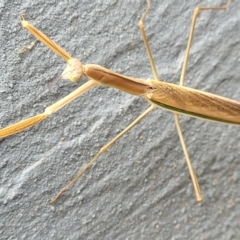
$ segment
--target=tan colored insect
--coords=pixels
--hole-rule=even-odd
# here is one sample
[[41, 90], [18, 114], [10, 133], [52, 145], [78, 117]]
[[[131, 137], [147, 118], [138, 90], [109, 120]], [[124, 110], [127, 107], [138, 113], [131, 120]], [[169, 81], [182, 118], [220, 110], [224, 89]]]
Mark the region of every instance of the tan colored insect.
[[148, 6], [139, 22], [140, 29], [151, 65], [155, 80], [147, 79], [147, 80], [121, 75], [100, 66], [91, 64], [84, 65], [77, 59], [72, 57], [64, 50], [42, 33], [22, 18], [22, 25], [39, 40], [53, 50], [53, 51], [66, 60], [67, 66], [61, 76], [74, 82], [78, 82], [83, 74], [90, 80], [59, 101], [46, 108], [43, 113], [27, 119], [0, 130], [0, 137], [3, 138], [20, 132], [36, 124], [45, 119], [58, 110], [92, 88], [98, 85], [110, 86], [131, 94], [139, 96], [147, 100], [152, 105], [145, 111], [133, 122], [112, 140], [100, 149], [100, 150], [82, 170], [61, 190], [57, 194], [51, 201], [51, 203], [55, 202], [61, 194], [77, 181], [82, 174], [94, 163], [99, 156], [135, 125], [157, 107], [163, 108], [173, 112], [178, 132], [183, 150], [192, 180], [197, 201], [201, 201], [202, 198], [197, 178], [192, 166], [183, 137], [177, 114], [185, 114], [194, 117], [229, 124], [240, 124], [240, 102], [235, 101], [216, 95], [183, 86], [186, 72], [188, 59], [196, 21], [199, 12], [206, 10], [224, 10], [228, 8], [230, 1], [225, 6], [219, 7], [199, 7], [194, 10], [193, 18], [180, 80], [180, 85], [171, 84], [160, 81], [157, 72], [145, 32], [143, 21], [150, 8], [150, 1], [147, 1]]

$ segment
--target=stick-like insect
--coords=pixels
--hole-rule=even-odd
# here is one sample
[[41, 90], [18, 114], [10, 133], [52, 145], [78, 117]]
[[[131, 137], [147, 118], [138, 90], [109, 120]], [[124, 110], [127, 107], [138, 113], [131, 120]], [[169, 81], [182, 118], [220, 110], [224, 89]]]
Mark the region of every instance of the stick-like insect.
[[43, 113], [24, 120], [0, 130], [0, 138], [2, 138], [15, 134], [35, 125], [45, 119], [58, 110], [92, 88], [98, 85], [110, 86], [126, 92], [130, 94], [137, 95], [145, 99], [152, 105], [145, 111], [134, 121], [113, 139], [108, 143], [102, 147], [99, 151], [83, 169], [62, 189], [58, 193], [51, 201], [51, 203], [55, 202], [62, 193], [71, 187], [80, 177], [96, 160], [100, 155], [104, 152], [128, 131], [157, 107], [159, 107], [173, 112], [178, 133], [193, 184], [197, 201], [201, 201], [202, 198], [197, 178], [192, 166], [184, 140], [179, 122], [178, 114], [185, 114], [190, 116], [207, 120], [230, 124], [240, 125], [240, 102], [202, 91], [183, 86], [185, 77], [190, 49], [193, 37], [196, 20], [200, 12], [206, 10], [224, 10], [228, 8], [230, 1], [224, 6], [206, 7], [199, 7], [194, 10], [190, 32], [179, 85], [172, 84], [163, 82], [159, 79], [146, 35], [143, 22], [150, 8], [150, 0], [147, 0], [147, 8], [143, 14], [139, 22], [139, 26], [151, 65], [152, 71], [154, 75], [154, 80], [149, 79], [145, 80], [126, 76], [118, 74], [110, 70], [97, 65], [90, 64], [84, 65], [77, 59], [72, 57], [64, 50], [42, 33], [22, 18], [22, 25], [38, 39], [67, 61], [67, 66], [61, 76], [74, 82], [78, 82], [83, 74], [90, 80], [59, 101], [46, 108]]

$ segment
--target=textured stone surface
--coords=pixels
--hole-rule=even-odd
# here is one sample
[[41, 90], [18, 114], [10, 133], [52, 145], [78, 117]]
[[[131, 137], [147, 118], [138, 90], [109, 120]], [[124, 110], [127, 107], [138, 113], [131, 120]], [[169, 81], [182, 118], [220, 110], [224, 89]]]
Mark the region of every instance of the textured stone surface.
[[[190, 155], [201, 185], [204, 201], [197, 204], [175, 127], [172, 114], [158, 109], [151, 114], [100, 158], [96, 164], [53, 206], [49, 204], [50, 200], [100, 148], [148, 107], [148, 103], [143, 100], [109, 88], [98, 87], [89, 92], [40, 124], [27, 131], [0, 141], [0, 239], [225, 239], [239, 239], [240, 181], [240, 171], [239, 160], [240, 142], [239, 127], [206, 122], [181, 116], [182, 127]], [[53, 87], [47, 88], [61, 73], [65, 66], [64, 61], [38, 42], [33, 49], [22, 55], [17, 54], [21, 49], [36, 39], [20, 26], [19, 13], [25, 13], [26, 18], [74, 56], [80, 58], [83, 63], [95, 63], [127, 75], [144, 78], [153, 77], [137, 25], [139, 19], [145, 7], [145, 1], [73, 1], [53, 1], [24, 1], [24, 3], [7, 1], [0, 3], [1, 42], [0, 125], [2, 127], [41, 112], [46, 107], [76, 89], [77, 85], [66, 81], [59, 81]], [[239, 100], [240, 96], [240, 49], [240, 23], [239, 19], [240, 5], [238, 1], [233, 1], [229, 10], [224, 12], [203, 12], [198, 21], [185, 84], [189, 86]], [[193, 8], [199, 5], [200, 1], [166, 1], [152, 1], [152, 8], [146, 20], [147, 33], [154, 56], [159, 74], [166, 81], [178, 84]], [[201, 5], [218, 4], [222, 1], [201, 1]]]

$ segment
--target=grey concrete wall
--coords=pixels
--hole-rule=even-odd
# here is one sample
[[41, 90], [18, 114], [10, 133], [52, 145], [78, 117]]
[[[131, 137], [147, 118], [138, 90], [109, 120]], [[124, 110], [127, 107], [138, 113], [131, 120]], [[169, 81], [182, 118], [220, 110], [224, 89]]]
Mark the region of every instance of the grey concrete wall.
[[[29, 130], [0, 141], [0, 239], [225, 239], [239, 239], [240, 183], [240, 142], [239, 127], [208, 122], [183, 116], [180, 119], [189, 152], [200, 182], [204, 199], [202, 203], [196, 203], [191, 182], [174, 124], [173, 115], [160, 109], [155, 110], [100, 158], [96, 164], [53, 206], [48, 202], [106, 142], [110, 140], [149, 106], [144, 100], [110, 88], [97, 87], [84, 95], [45, 121]], [[15, 122], [41, 112], [47, 106], [55, 102], [75, 89], [78, 85], [62, 80], [49, 89], [47, 88], [61, 73], [65, 66], [64, 61], [38, 42], [32, 50], [22, 55], [17, 54], [22, 48], [35, 40], [20, 24], [19, 13], [25, 13], [26, 18], [83, 63], [95, 63], [127, 75], [143, 78], [153, 77], [138, 28], [137, 23], [146, 5], [144, 1], [73, 1], [26, 1], [22, 2], [2, 1], [0, 5], [1, 40], [0, 119], [0, 126], [4, 127]], [[237, 100], [240, 100], [240, 42], [240, 3], [235, 0], [226, 12], [203, 12], [198, 21], [185, 84], [191, 87], [207, 91]], [[199, 5], [220, 4], [225, 1], [169, 1], [153, 1], [151, 10], [146, 20], [146, 29], [159, 74], [163, 80], [178, 84], [193, 8]], [[87, 80], [83, 79], [80, 84]]]

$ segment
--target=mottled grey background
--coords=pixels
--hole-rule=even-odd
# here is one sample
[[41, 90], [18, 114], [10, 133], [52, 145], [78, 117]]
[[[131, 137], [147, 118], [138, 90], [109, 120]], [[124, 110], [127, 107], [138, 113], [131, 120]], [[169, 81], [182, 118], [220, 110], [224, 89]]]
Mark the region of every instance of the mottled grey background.
[[[181, 116], [181, 123], [190, 155], [200, 181], [204, 202], [197, 203], [174, 124], [173, 115], [160, 109], [155, 110], [108, 151], [98, 161], [70, 190], [66, 192], [54, 206], [50, 205], [49, 201], [105, 143], [111, 139], [148, 107], [148, 103], [141, 99], [110, 88], [97, 87], [84, 95], [45, 121], [29, 130], [0, 141], [0, 239], [198, 239], [239, 239], [240, 188], [240, 128], [236, 126], [224, 125]], [[64, 61], [38, 42], [31, 51], [19, 56], [19, 51], [35, 40], [20, 24], [19, 13], [24, 13], [26, 18], [74, 56], [80, 58], [83, 63], [95, 63], [127, 75], [144, 78], [153, 77], [137, 24], [140, 17], [146, 6], [145, 1], [86, 1], [1, 1], [0, 6], [1, 41], [0, 126], [4, 127], [15, 122], [41, 112], [47, 106], [55, 102], [75, 89], [78, 85], [62, 80], [49, 89], [47, 88], [61, 73], [65, 66]], [[235, 0], [227, 11], [215, 12], [203, 12], [198, 21], [185, 84], [191, 87], [222, 95], [236, 100], [240, 100], [240, 23], [239, 19], [240, 3]], [[197, 5], [223, 4], [226, 0], [180, 1], [166, 1], [152, 1], [152, 8], [146, 20], [146, 29], [159, 74], [163, 80], [174, 83], [178, 83], [193, 10]]]

